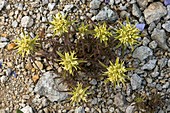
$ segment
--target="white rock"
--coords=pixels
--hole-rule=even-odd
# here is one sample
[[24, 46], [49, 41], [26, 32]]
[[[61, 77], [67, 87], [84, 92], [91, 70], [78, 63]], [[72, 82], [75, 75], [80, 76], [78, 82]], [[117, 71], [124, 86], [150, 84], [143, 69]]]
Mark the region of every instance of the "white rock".
[[0, 78], [1, 82], [1, 83], [5, 83], [8, 79], [8, 77], [7, 76], [3, 76]]
[[21, 20], [21, 26], [24, 27], [31, 27], [32, 26], [34, 22], [32, 18], [29, 16], [24, 16]]
[[29, 106], [27, 106], [23, 108], [20, 110], [24, 113], [33, 113], [33, 111], [31, 107]]

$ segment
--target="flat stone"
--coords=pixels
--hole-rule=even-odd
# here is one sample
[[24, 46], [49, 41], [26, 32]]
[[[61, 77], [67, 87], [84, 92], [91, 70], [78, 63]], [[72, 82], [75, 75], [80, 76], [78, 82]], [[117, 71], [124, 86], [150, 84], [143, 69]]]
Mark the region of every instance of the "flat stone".
[[48, 3], [48, 8], [51, 12], [53, 10], [56, 4], [57, 3]]
[[118, 17], [117, 13], [109, 8], [110, 7], [105, 6], [102, 10], [101, 9], [97, 15], [92, 17], [92, 20], [102, 21], [106, 21], [113, 22], [118, 19]]
[[[35, 61], [35, 64], [33, 64], [34, 68], [38, 69], [39, 68], [41, 70], [43, 69], [43, 64], [40, 61]], [[35, 64], [37, 64], [35, 65]], [[36, 66], [36, 65], [38, 65]], [[38, 66], [38, 67], [37, 66]]]
[[39, 95], [43, 95], [47, 97], [51, 102], [58, 101], [58, 102], [64, 100], [68, 97], [68, 93], [66, 92], [61, 92], [64, 91], [68, 91], [68, 89], [66, 85], [67, 84], [61, 83], [60, 84], [61, 80], [62, 79], [56, 78], [60, 76], [52, 72], [47, 72], [43, 74], [37, 83], [34, 89], [34, 92], [38, 93]]
[[125, 105], [125, 98], [121, 93], [117, 93], [114, 97], [114, 104], [117, 106], [121, 107]]
[[150, 70], [154, 69], [155, 66], [157, 61], [156, 59], [152, 60], [149, 60], [149, 62], [141, 67], [142, 70]]
[[32, 26], [34, 22], [32, 18], [29, 16], [24, 16], [21, 20], [21, 26], [24, 27], [31, 27]]
[[133, 58], [137, 58], [141, 61], [142, 61], [150, 56], [154, 55], [153, 54], [153, 52], [149, 47], [145, 46], [139, 46], [141, 47], [137, 47], [134, 51], [132, 56]]
[[1, 43], [0, 41], [0, 48], [4, 48], [8, 43], [9, 42], [5, 42]]
[[133, 74], [130, 81], [131, 81], [132, 90], [135, 90], [141, 88], [142, 78], [136, 74]]
[[98, 9], [100, 7], [101, 1], [99, 0], [92, 0], [90, 3], [90, 9]]
[[144, 12], [144, 16], [147, 24], [149, 24], [154, 21], [158, 20], [162, 17], [166, 15], [167, 13], [166, 7], [164, 6], [163, 5], [161, 2], [154, 2], [152, 3], [148, 6], [149, 7], [145, 9]]
[[135, 109], [135, 108], [136, 107], [131, 105], [126, 108], [126, 113], [134, 113]]
[[141, 12], [138, 6], [136, 5], [138, 4], [133, 4], [132, 9], [132, 14], [137, 17], [140, 17], [142, 13]]
[[165, 50], [169, 50], [169, 47], [168, 47], [166, 42], [167, 38], [165, 31], [162, 29], [160, 29], [162, 30], [155, 28], [153, 32], [152, 31], [151, 39], [156, 41], [159, 47]]
[[170, 32], [170, 21], [166, 21], [162, 26], [167, 32]]
[[29, 105], [25, 107], [20, 110], [24, 113], [33, 113], [33, 110]]

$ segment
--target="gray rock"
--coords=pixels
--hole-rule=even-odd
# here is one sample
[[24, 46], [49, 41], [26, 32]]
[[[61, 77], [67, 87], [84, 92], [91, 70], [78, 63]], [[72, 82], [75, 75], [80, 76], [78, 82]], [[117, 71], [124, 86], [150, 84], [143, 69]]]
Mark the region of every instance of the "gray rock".
[[113, 6], [114, 4], [114, 0], [110, 0], [109, 5]]
[[84, 107], [81, 106], [75, 109], [75, 113], [85, 113], [85, 111]]
[[148, 57], [153, 55], [153, 52], [149, 47], [145, 46], [141, 46], [137, 48], [136, 48], [133, 53], [132, 57], [134, 58], [138, 58], [141, 62], [142, 61]]
[[65, 5], [64, 9], [63, 10], [63, 11], [68, 12], [70, 12], [74, 6], [73, 4], [68, 4], [70, 5]]
[[12, 26], [15, 27], [19, 26], [18, 25], [18, 22], [16, 20], [12, 22]]
[[132, 10], [132, 14], [137, 17], [140, 17], [142, 13], [141, 12], [137, 5], [135, 4], [133, 4]]
[[101, 1], [99, 0], [92, 0], [90, 3], [90, 9], [98, 9], [100, 7]]
[[138, 5], [142, 8], [146, 8], [148, 4], [148, 0], [137, 0]]
[[156, 41], [159, 47], [165, 50], [169, 50], [169, 46], [168, 48], [166, 41], [167, 37], [165, 31], [163, 29], [159, 30], [160, 29], [155, 28], [153, 32], [152, 31], [151, 39]]
[[117, 93], [114, 98], [114, 103], [116, 106], [123, 107], [125, 104], [125, 99], [124, 95], [120, 94], [122, 93]]
[[154, 69], [155, 66], [157, 61], [156, 59], [152, 60], [149, 60], [149, 62], [141, 67], [142, 70], [150, 70]]
[[155, 49], [157, 46], [158, 45], [156, 41], [153, 41], [149, 43], [149, 47], [152, 49]]
[[168, 88], [170, 85], [169, 81], [168, 83], [167, 81], [162, 87], [164, 89]]
[[68, 97], [68, 93], [66, 92], [60, 92], [63, 91], [67, 91], [68, 89], [66, 85], [62, 83], [61, 82], [60, 84], [61, 80], [62, 79], [56, 78], [60, 76], [52, 72], [46, 72], [46, 74], [45, 72], [39, 80], [34, 89], [34, 92], [38, 93], [39, 95], [43, 95], [47, 97], [50, 101], [54, 102], [55, 101], [60, 101], [64, 100]]
[[151, 33], [156, 26], [156, 25], [153, 21], [149, 26], [148, 31], [150, 33], [151, 35]]
[[100, 11], [97, 15], [92, 17], [92, 20], [103, 21], [108, 21], [113, 22], [118, 19], [118, 17], [117, 13], [110, 9], [110, 8], [106, 6], [101, 10]]
[[162, 59], [158, 60], [158, 65], [160, 66], [160, 70], [162, 70], [166, 65], [168, 61], [168, 59], [166, 58], [160, 58]]
[[126, 113], [134, 113], [135, 109], [135, 106], [131, 105], [126, 108]]
[[170, 21], [166, 21], [162, 26], [167, 32], [170, 32]]
[[[165, 8], [161, 2], [154, 2], [148, 6], [149, 7], [145, 9], [144, 12], [144, 16], [147, 24], [149, 24], [154, 21], [158, 20], [162, 17], [166, 15], [167, 13], [166, 6]], [[143, 0], [139, 0], [141, 1]]]
[[1, 76], [0, 79], [1, 83], [5, 83], [8, 79], [8, 77], [6, 76]]
[[147, 37], [144, 37], [142, 41], [144, 46], [147, 46], [150, 41]]
[[97, 84], [97, 81], [94, 79], [93, 78], [90, 82], [90, 84], [95, 85]]
[[27, 106], [23, 108], [20, 110], [24, 113], [33, 113], [33, 109], [29, 106]]
[[6, 74], [7, 76], [11, 76], [12, 72], [12, 69], [11, 68], [7, 68], [6, 70]]
[[23, 10], [23, 4], [21, 3], [20, 2], [17, 6], [18, 10]]
[[21, 20], [21, 26], [24, 27], [31, 27], [32, 26], [34, 22], [32, 18], [29, 16], [24, 16]]
[[170, 66], [170, 59], [169, 59], [167, 64], [168, 66], [169, 68]]
[[122, 0], [115, 0], [115, 4], [119, 4], [121, 1]]
[[56, 4], [57, 3], [48, 3], [48, 8], [51, 12], [53, 10]]
[[45, 5], [49, 3], [49, 0], [42, 0], [42, 4]]
[[93, 98], [95, 99], [92, 99], [91, 103], [92, 105], [96, 105], [98, 103], [98, 99], [97, 98]]
[[4, 48], [8, 43], [9, 42], [5, 42], [1, 43], [0, 41], [0, 48]]
[[0, 0], [0, 12], [6, 4], [7, 3], [6, 0]]
[[133, 74], [130, 81], [131, 81], [132, 90], [137, 90], [135, 89], [141, 88], [142, 78], [136, 74]]

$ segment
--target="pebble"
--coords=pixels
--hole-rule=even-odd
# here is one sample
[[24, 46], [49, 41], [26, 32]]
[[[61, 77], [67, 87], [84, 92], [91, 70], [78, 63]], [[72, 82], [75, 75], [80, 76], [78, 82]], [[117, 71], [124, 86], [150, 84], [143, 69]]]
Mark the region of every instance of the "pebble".
[[95, 85], [97, 85], [97, 81], [94, 79], [93, 78], [90, 82], [90, 84]]
[[169, 88], [170, 84], [169, 82], [167, 82], [161, 87], [164, 89]]
[[146, 8], [148, 4], [148, 0], [137, 0], [138, 5], [143, 8]]
[[100, 7], [101, 1], [99, 0], [92, 0], [90, 3], [90, 9], [98, 9]]
[[144, 46], [147, 46], [150, 41], [147, 37], [144, 37], [142, 41]]
[[168, 63], [167, 64], [169, 68], [170, 66], [170, 59], [168, 59]]
[[117, 106], [122, 107], [125, 103], [125, 98], [121, 93], [117, 93], [114, 98], [114, 104]]
[[158, 60], [158, 65], [160, 66], [160, 70], [162, 70], [166, 65], [168, 61], [168, 59], [166, 58], [162, 58]]
[[0, 0], [0, 12], [6, 4], [8, 2], [5, 0]]
[[149, 47], [145, 46], [139, 46], [141, 47], [137, 47], [134, 51], [132, 56], [133, 58], [137, 58], [141, 61], [142, 61], [150, 56], [154, 55], [153, 54], [153, 52]]
[[170, 32], [170, 21], [166, 21], [162, 26], [167, 32]]
[[156, 59], [152, 59], [154, 60], [149, 60], [148, 63], [147, 63], [140, 68], [143, 70], [150, 70], [154, 69], [155, 66], [157, 61]]
[[8, 77], [6, 76], [2, 76], [0, 77], [1, 83], [5, 83], [8, 79]]
[[7, 68], [6, 70], [6, 74], [7, 76], [11, 76], [12, 74], [12, 69], [11, 68]]
[[56, 4], [57, 3], [48, 3], [48, 8], [51, 12], [53, 10]]
[[15, 29], [18, 25], [18, 22], [16, 20], [12, 22], [12, 25]]
[[0, 37], [0, 41], [3, 42], [8, 42], [10, 40], [5, 37]]
[[151, 39], [156, 41], [159, 47], [165, 50], [169, 50], [169, 46], [168, 48], [166, 41], [167, 37], [165, 32], [162, 28], [161, 30], [156, 28], [155, 28], [153, 32], [152, 31]]
[[135, 106], [131, 105], [126, 108], [126, 113], [136, 113], [134, 112], [135, 110]]
[[133, 4], [132, 9], [132, 14], [137, 17], [140, 17], [142, 13], [141, 12], [138, 6], [136, 5], [138, 4]]
[[143, 13], [144, 13], [144, 16], [147, 24], [149, 24], [154, 21], [158, 20], [162, 17], [166, 15], [167, 13], [166, 7], [164, 6], [163, 5], [161, 2], [154, 2], [152, 3], [145, 9]]
[[[37, 60], [35, 61], [35, 64], [32, 65], [34, 66], [35, 69], [38, 69], [39, 68], [41, 70], [43, 69], [43, 64], [40, 61]], [[37, 64], [35, 65], [35, 64]], [[36, 65], [38, 65], [36, 66]], [[37, 67], [38, 66], [38, 67]]]
[[29, 106], [27, 106], [23, 108], [20, 110], [24, 113], [33, 113], [33, 109]]
[[85, 113], [85, 111], [84, 107], [81, 106], [75, 109], [75, 113]]
[[1, 43], [0, 41], [0, 47], [1, 49], [5, 47], [8, 43], [9, 42], [5, 42]]
[[65, 5], [64, 9], [62, 10], [65, 12], [69, 12], [73, 9], [74, 5], [72, 4], [68, 4], [70, 5]]
[[24, 27], [31, 27], [32, 26], [34, 22], [32, 18], [29, 16], [24, 16], [21, 20], [21, 26]]
[[130, 80], [131, 82], [132, 90], [135, 90], [141, 88], [142, 79], [139, 75], [135, 74], [133, 74]]
[[156, 41], [153, 41], [149, 43], [149, 47], [152, 49], [155, 49], [157, 46], [158, 45]]
[[117, 13], [110, 9], [109, 7], [105, 6], [102, 10], [101, 9], [97, 15], [92, 17], [92, 20], [103, 21], [103, 20], [113, 22], [118, 19], [118, 17]]

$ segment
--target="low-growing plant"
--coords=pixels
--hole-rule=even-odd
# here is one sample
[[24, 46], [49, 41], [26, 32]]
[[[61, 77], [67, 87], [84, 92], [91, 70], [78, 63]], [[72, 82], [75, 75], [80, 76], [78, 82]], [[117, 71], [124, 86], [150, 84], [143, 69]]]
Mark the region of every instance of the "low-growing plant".
[[74, 51], [69, 53], [67, 52], [66, 51], [64, 55], [59, 52], [56, 53], [61, 57], [61, 60], [57, 60], [61, 62], [58, 64], [61, 64], [62, 65], [64, 70], [69, 71], [69, 74], [74, 75], [73, 73], [73, 69], [75, 69], [76, 71], [81, 68], [79, 66], [78, 67], [79, 63], [86, 62], [82, 60], [77, 60], [79, 59], [75, 56], [75, 52]]
[[104, 67], [106, 67], [107, 71], [103, 73], [105, 74], [103, 75], [107, 75], [108, 77], [105, 81], [106, 83], [109, 82], [113, 83], [114, 86], [119, 85], [121, 82], [124, 86], [125, 84], [126, 79], [125, 81], [126, 77], [127, 79], [127, 75], [124, 73], [128, 71], [127, 70], [124, 65], [124, 62], [119, 62], [119, 60], [118, 56], [115, 62], [115, 64], [113, 64], [110, 60], [110, 64], [107, 68], [107, 66], [104, 65]]
[[78, 82], [77, 87], [74, 88], [72, 92], [69, 93], [73, 96], [69, 99], [71, 100], [71, 104], [75, 103], [86, 102], [87, 102], [87, 95], [90, 94], [86, 91], [90, 88], [89, 87], [83, 88], [83, 86], [80, 82], [79, 84]]
[[34, 37], [36, 38], [31, 38], [28, 34], [27, 36], [23, 31], [23, 36], [21, 36], [18, 40], [17, 38], [14, 42], [18, 45], [15, 47], [18, 51], [18, 55], [19, 54], [23, 57], [27, 56], [35, 51], [35, 49], [38, 44], [37, 42], [38, 36]]
[[112, 34], [113, 33], [109, 32], [110, 28], [107, 28], [107, 27], [106, 23], [101, 24], [103, 25], [99, 24], [99, 26], [95, 26], [94, 32], [95, 32], [94, 34], [94, 38], [96, 38], [100, 40], [100, 43], [104, 42], [104, 43], [106, 47], [108, 43], [107, 43], [109, 39], [110, 36], [111, 38]]
[[137, 28], [136, 27], [136, 26], [130, 23], [128, 18], [127, 17], [125, 25], [120, 22], [119, 21], [120, 27], [121, 28], [116, 29], [116, 36], [114, 38], [120, 41], [119, 46], [123, 45], [123, 46], [126, 50], [126, 47], [130, 46], [132, 49], [133, 51], [134, 47], [132, 47], [136, 44], [140, 43], [139, 42], [137, 39], [141, 37], [140, 32], [141, 31]]

